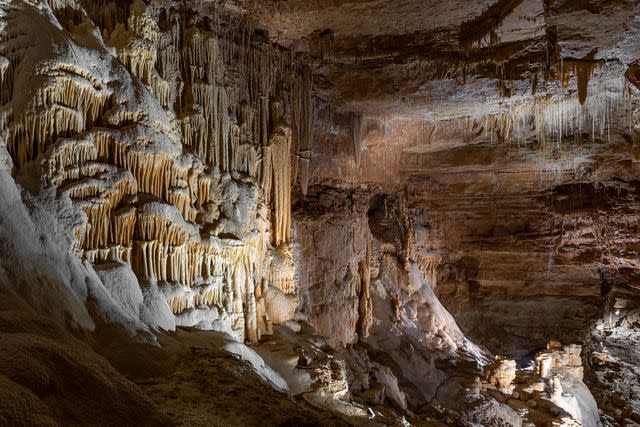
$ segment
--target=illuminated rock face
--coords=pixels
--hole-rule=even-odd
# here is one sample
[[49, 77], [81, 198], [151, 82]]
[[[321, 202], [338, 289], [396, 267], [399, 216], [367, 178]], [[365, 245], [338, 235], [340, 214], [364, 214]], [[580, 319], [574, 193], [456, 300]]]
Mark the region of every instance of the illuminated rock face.
[[[235, 331], [255, 343], [265, 331], [265, 319], [257, 319], [257, 298], [265, 304], [279, 299], [269, 298], [261, 283], [266, 280], [287, 294], [293, 294], [293, 265], [281, 256], [267, 257], [269, 250], [276, 254], [290, 253], [291, 229], [290, 201], [292, 174], [307, 175], [305, 162], [292, 162], [292, 151], [308, 145], [311, 106], [309, 74], [303, 66], [278, 47], [256, 41], [242, 18], [216, 12], [216, 24], [189, 11], [179, 12], [168, 7], [136, 1], [120, 5], [57, 0], [49, 2], [13, 2], [3, 8], [1, 46], [2, 132], [17, 174], [37, 172], [44, 186], [55, 186], [60, 197], [69, 197], [86, 219], [74, 228], [78, 256], [95, 264], [120, 261], [130, 265], [142, 285], [156, 282], [175, 315], [193, 319], [193, 310], [214, 307], [228, 315]], [[20, 34], [36, 22], [40, 30], [27, 42]], [[270, 269], [269, 259], [278, 265]]]
[[[503, 283], [517, 278], [538, 302], [548, 297], [566, 301], [559, 310], [549, 303], [542, 330], [561, 322], [561, 338], [571, 340], [596, 313], [600, 278], [593, 253], [572, 251], [573, 243], [598, 250], [610, 265], [624, 266], [633, 277], [634, 262], [609, 250], [618, 242], [632, 242], [635, 214], [622, 203], [602, 215], [585, 208], [568, 209], [564, 203], [585, 182], [614, 182], [612, 191], [637, 192], [626, 184], [636, 173], [637, 148], [624, 137], [633, 125], [633, 89], [624, 78], [626, 57], [605, 64], [598, 56], [539, 56], [545, 28], [567, 21], [571, 11], [559, 5], [532, 1], [499, 3], [487, 9], [478, 1], [462, 13], [454, 3], [438, 6], [442, 19], [434, 21], [417, 1], [366, 11], [366, 16], [381, 17], [382, 27], [363, 26], [354, 16], [354, 4], [323, 8], [321, 4], [293, 2], [276, 17], [270, 14], [275, 3], [231, 2], [223, 8], [197, 3], [181, 11], [161, 2], [13, 1], [4, 7], [0, 68], [3, 136], [17, 175], [39, 176], [44, 185], [55, 187], [62, 198], [70, 198], [87, 219], [73, 227], [79, 257], [95, 264], [118, 261], [129, 264], [142, 284], [156, 282], [175, 315], [189, 312], [182, 325], [193, 321], [196, 307], [220, 307], [236, 329], [256, 339], [264, 331], [267, 295], [270, 286], [295, 297], [300, 279], [293, 272], [308, 269], [292, 248], [291, 186], [305, 196], [309, 185], [368, 186], [371, 193], [407, 192], [405, 220], [413, 235], [404, 247], [383, 246], [416, 263], [430, 285], [466, 327], [497, 350], [504, 347], [490, 341], [501, 319], [491, 315], [517, 298], [522, 289]], [[437, 22], [445, 28], [439, 48], [449, 53], [456, 46], [468, 56], [445, 55], [446, 64], [424, 64], [452, 73], [425, 73], [424, 94], [417, 93], [407, 77], [407, 51], [399, 50], [393, 81], [384, 80], [394, 66], [380, 66], [382, 83], [362, 94], [361, 74], [373, 75], [377, 69], [356, 54], [351, 69], [345, 65], [361, 38], [378, 40], [379, 55], [386, 60], [397, 44], [432, 30]], [[346, 277], [311, 277], [354, 284], [349, 303], [363, 315], [345, 314], [348, 327], [329, 335], [338, 342], [351, 342], [358, 318], [369, 316], [367, 258], [361, 223], [353, 228], [356, 249], [344, 256], [359, 258]], [[423, 113], [432, 82], [441, 82], [443, 104], [429, 116], [404, 115], [408, 107]], [[534, 48], [537, 69], [522, 71], [522, 57], [506, 48], [509, 41]], [[476, 75], [453, 96], [446, 90], [466, 65]], [[627, 6], [601, 6], [602, 12], [621, 23], [631, 19]], [[404, 16], [412, 16], [399, 38], [379, 38]], [[577, 281], [579, 299], [564, 296], [542, 273], [559, 285]], [[295, 41], [316, 29], [315, 16], [337, 32]], [[255, 24], [268, 31], [281, 24], [288, 31], [276, 45], [267, 40], [276, 32], [254, 32]], [[511, 321], [512, 336], [530, 335], [527, 318]], [[509, 237], [530, 232], [531, 245], [509, 248]], [[495, 217], [496, 208], [507, 216], [517, 214], [529, 206], [526, 217], [499, 222]], [[498, 77], [479, 64], [508, 61]], [[564, 143], [579, 137], [588, 140], [590, 146], [577, 148]], [[486, 97], [488, 108], [478, 110], [474, 90]], [[566, 265], [591, 257], [588, 271]], [[575, 54], [587, 48], [572, 49], [566, 34], [557, 43]], [[23, 39], [21, 31], [36, 24], [43, 30]], [[614, 154], [596, 145], [604, 139], [616, 145]], [[398, 109], [397, 92], [409, 93], [406, 105]], [[540, 346], [550, 337], [541, 332], [530, 341]], [[485, 92], [488, 77], [497, 78], [499, 85]], [[476, 11], [478, 28], [470, 28], [470, 15]], [[610, 231], [618, 226], [631, 231], [613, 236]], [[487, 28], [481, 17], [498, 16]], [[378, 115], [381, 104], [388, 108], [386, 119]], [[523, 145], [517, 151], [505, 146], [512, 141]], [[365, 336], [369, 320], [357, 326]], [[331, 233], [320, 223], [316, 234]], [[291, 12], [299, 13], [300, 21], [289, 20]], [[476, 217], [468, 221], [464, 212], [471, 210]], [[465, 33], [453, 38], [451, 27]], [[496, 48], [496, 58], [482, 53]], [[451, 119], [444, 123], [427, 121], [439, 118]], [[482, 249], [474, 242], [487, 240]]]
[[[598, 425], [595, 405], [582, 380], [594, 382], [609, 418], [638, 420], [636, 390], [626, 391], [624, 403], [611, 397], [611, 371], [631, 383], [637, 376], [617, 353], [614, 366], [605, 347], [637, 333], [639, 201], [638, 95], [637, 34], [639, 10], [634, 2], [510, 0], [493, 1], [216, 1], [0, 0], [0, 177], [19, 206], [17, 183], [24, 187], [36, 206], [62, 223], [48, 234], [35, 226], [25, 240], [45, 240], [60, 231], [60, 248], [48, 243], [24, 253], [40, 256], [59, 249], [37, 272], [51, 270], [57, 259], [74, 267], [51, 277], [24, 276], [34, 283], [72, 283], [74, 292], [59, 300], [77, 307], [75, 322], [90, 330], [95, 326], [85, 306], [100, 288], [116, 308], [101, 319], [118, 323], [130, 319], [128, 332], [183, 327], [224, 330], [253, 345], [282, 330], [311, 335], [306, 345], [283, 350], [289, 374], [299, 364], [310, 371], [311, 391], [303, 380], [296, 383], [312, 406], [361, 418], [371, 415], [349, 399], [406, 410], [449, 408], [454, 421]], [[603, 319], [589, 345], [545, 343], [581, 341], [597, 318]], [[581, 356], [599, 366], [591, 375]], [[308, 338], [286, 336], [294, 346]], [[530, 360], [532, 372], [517, 368]], [[28, 217], [25, 208], [16, 224]]]

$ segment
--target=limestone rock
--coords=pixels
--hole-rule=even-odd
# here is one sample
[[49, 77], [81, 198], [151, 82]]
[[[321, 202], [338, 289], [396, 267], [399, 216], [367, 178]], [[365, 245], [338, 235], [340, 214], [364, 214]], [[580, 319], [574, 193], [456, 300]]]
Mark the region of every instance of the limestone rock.
[[[340, 424], [624, 425], [640, 418], [638, 379], [640, 184], [640, 7], [636, 1], [450, 0], [241, 0], [176, 2], [167, 0], [0, 0], [0, 290], [1, 380], [11, 396], [0, 400], [0, 424], [83, 424], [89, 421], [82, 408], [94, 409], [105, 424], [122, 424], [130, 404], [131, 422], [201, 424]], [[111, 398], [113, 412], [90, 392], [108, 377], [126, 401]], [[97, 351], [144, 388], [157, 406], [95, 355]], [[50, 325], [56, 343], [47, 341], [42, 325]], [[273, 420], [264, 418], [265, 406], [272, 409]], [[68, 337], [70, 331], [94, 349]]]
[[285, 294], [277, 288], [272, 286], [269, 286], [265, 299], [266, 312], [270, 321], [274, 324], [279, 324], [293, 319], [297, 305], [296, 297]]

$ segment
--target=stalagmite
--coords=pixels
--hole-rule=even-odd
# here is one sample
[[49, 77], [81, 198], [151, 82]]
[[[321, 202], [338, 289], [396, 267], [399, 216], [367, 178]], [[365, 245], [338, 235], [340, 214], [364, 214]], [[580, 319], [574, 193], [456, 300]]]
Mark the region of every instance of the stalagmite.
[[501, 392], [505, 394], [511, 394], [514, 387], [513, 382], [516, 377], [516, 362], [512, 360], [501, 358], [485, 368], [485, 375], [489, 383], [498, 387]]
[[258, 324], [258, 315], [255, 291], [255, 283], [253, 277], [248, 277], [246, 281], [245, 294], [245, 339], [250, 343], [258, 344], [260, 338], [260, 330]]
[[267, 280], [263, 279], [258, 283], [256, 283], [255, 288], [256, 317], [257, 319], [257, 330], [259, 331], [259, 335], [269, 335], [273, 333], [273, 325], [267, 313], [265, 297], [268, 291], [268, 284]]

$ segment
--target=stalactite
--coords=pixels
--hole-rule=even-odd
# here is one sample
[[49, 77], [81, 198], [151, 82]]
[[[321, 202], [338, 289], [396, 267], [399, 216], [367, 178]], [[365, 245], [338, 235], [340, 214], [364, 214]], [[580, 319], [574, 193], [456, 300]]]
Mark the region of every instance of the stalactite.
[[133, 243], [132, 260], [132, 268], [143, 280], [162, 281], [167, 281], [166, 270], [167, 272], [168, 246], [157, 240], [151, 240], [149, 241], [137, 241]]
[[176, 79], [179, 74], [180, 59], [179, 56], [180, 32], [179, 15], [172, 15], [173, 20], [173, 24], [168, 31], [159, 33], [156, 44], [157, 46], [157, 57], [155, 67], [162, 79], [167, 81]]
[[[43, 175], [55, 185], [61, 185], [65, 180], [61, 175], [70, 167], [77, 165], [83, 165], [90, 161], [97, 160], [97, 151], [91, 141], [84, 138], [78, 138], [74, 139], [59, 139], [57, 143], [51, 147], [43, 162]], [[76, 168], [79, 173], [79, 167]]]
[[58, 135], [72, 134], [76, 134], [82, 131], [85, 127], [85, 121], [82, 113], [73, 109], [58, 105], [53, 105], [48, 111], [35, 115], [30, 114], [23, 117], [21, 122], [14, 122], [9, 125], [9, 138], [8, 147], [14, 158], [19, 166], [23, 166], [28, 162], [36, 159], [39, 154], [45, 150], [47, 141], [54, 141]]
[[80, 68], [67, 64], [59, 64], [52, 67], [50, 84], [46, 85], [36, 93], [32, 102], [31, 111], [27, 112], [9, 124], [8, 135], [8, 148], [20, 168], [29, 161], [34, 160], [61, 136], [69, 136], [77, 134], [93, 124], [97, 118], [104, 110], [112, 95], [110, 91], [101, 89], [100, 86], [84, 77], [88, 73]]
[[142, 0], [135, 0], [129, 9], [130, 15], [126, 25], [122, 24], [116, 24], [110, 35], [110, 43], [116, 47], [119, 58], [131, 72], [146, 84], [151, 84], [151, 78], [157, 58], [157, 51], [156, 47], [158, 40], [159, 28], [151, 16], [147, 13], [146, 6]]
[[84, 246], [84, 241], [87, 234], [87, 228], [91, 225], [87, 224], [83, 224], [78, 226], [74, 227], [73, 232], [74, 235], [76, 240], [75, 242], [74, 249], [77, 250], [81, 251]]
[[202, 128], [200, 138], [194, 138], [199, 144], [196, 151], [205, 163], [209, 164], [220, 165], [219, 158], [218, 134], [217, 121], [218, 111], [217, 88], [211, 84], [201, 83], [194, 83], [192, 86], [192, 93], [195, 103], [203, 107], [203, 116], [206, 126]]
[[174, 171], [172, 167], [172, 159], [161, 153], [150, 153], [143, 151], [133, 151], [129, 150], [124, 159], [124, 167], [132, 172], [138, 183], [138, 187], [140, 192], [148, 193], [161, 198], [167, 198], [169, 192], [170, 184], [174, 179], [172, 175]]
[[260, 167], [260, 162], [258, 158], [258, 151], [254, 141], [253, 125], [254, 121], [254, 109], [247, 105], [242, 105], [240, 113], [241, 124], [239, 127], [239, 142], [234, 157], [235, 162], [232, 166], [233, 170], [242, 172], [254, 178], [258, 178]]
[[351, 129], [354, 160], [356, 168], [356, 173], [360, 163], [360, 156], [362, 137], [362, 118], [360, 114], [350, 113]]
[[118, 245], [112, 245], [103, 248], [82, 250], [79, 256], [84, 259], [94, 264], [109, 262], [121, 262], [130, 263], [131, 248]]
[[442, 256], [438, 253], [434, 253], [426, 250], [420, 249], [411, 254], [412, 256], [425, 278], [426, 282], [431, 288], [435, 288], [437, 281], [437, 268], [440, 264], [442, 260]]
[[313, 91], [312, 84], [312, 76], [309, 67], [297, 66], [296, 69], [298, 78], [294, 80], [292, 115], [293, 119], [293, 125], [292, 127], [294, 136], [293, 141], [294, 149], [296, 153], [296, 164], [291, 168], [296, 174], [293, 179], [299, 179], [301, 189], [303, 194], [306, 195], [308, 184], [308, 171], [310, 158], [310, 149], [312, 145], [314, 112], [313, 110], [314, 104], [312, 96]]
[[181, 129], [183, 137], [183, 142], [186, 146], [194, 149], [194, 153], [201, 159], [206, 162], [208, 158], [207, 153], [208, 144], [207, 146], [208, 127], [204, 116], [202, 112], [202, 107], [194, 104], [192, 113], [186, 114], [180, 119]]
[[[582, 105], [579, 98], [565, 97], [537, 97], [533, 101], [511, 106], [505, 113], [487, 115], [480, 118], [480, 126], [493, 138], [496, 134], [501, 141], [526, 137], [530, 131], [535, 132], [535, 138], [543, 148], [556, 147], [562, 143], [568, 136], [590, 130], [593, 138], [600, 137], [609, 137], [609, 131], [614, 117], [622, 117], [625, 122], [630, 123], [630, 117], [632, 111], [630, 98], [624, 91], [625, 84], [624, 77], [620, 76], [619, 80], [608, 82], [599, 79], [591, 84], [589, 97], [585, 97]], [[593, 71], [590, 64], [584, 66], [591, 71], [582, 71], [581, 84], [586, 84], [588, 77]], [[477, 128], [477, 121], [472, 121]], [[567, 71], [564, 76], [570, 76]]]
[[587, 93], [589, 81], [593, 76], [596, 68], [600, 64], [592, 59], [588, 60], [585, 59], [576, 61], [566, 60], [562, 60], [559, 64], [562, 87], [567, 88], [569, 84], [571, 74], [575, 75], [577, 82], [578, 97], [580, 105], [584, 104], [587, 98]]
[[111, 230], [110, 241], [118, 245], [130, 246], [132, 242], [136, 218], [134, 207], [125, 207], [114, 212]]
[[127, 171], [118, 171], [115, 167], [108, 165], [99, 165], [100, 167], [96, 169], [103, 173], [95, 177], [81, 178], [71, 183], [61, 187], [61, 191], [65, 192], [73, 199], [83, 200], [92, 197], [99, 197], [107, 199], [112, 206], [117, 206], [124, 197], [135, 194], [137, 190], [136, 184], [131, 174]]
[[189, 83], [194, 83], [197, 81], [208, 81], [212, 84], [218, 74], [218, 65], [219, 51], [218, 40], [209, 33], [201, 31], [198, 27], [190, 27], [184, 31], [184, 47], [182, 51], [182, 56], [185, 66], [184, 75], [189, 77]]
[[0, 55], [0, 105], [6, 105], [10, 100], [12, 95], [13, 89], [13, 68], [11, 62], [7, 57]]
[[206, 202], [210, 201], [210, 192], [212, 179], [210, 177], [200, 174], [197, 178], [197, 186], [198, 188], [196, 202], [196, 209], [201, 209]]
[[[260, 99], [260, 103], [258, 112], [259, 124], [260, 145], [264, 148], [265, 146], [269, 145], [268, 136], [269, 109], [269, 98], [266, 96], [262, 96]], [[263, 164], [263, 170], [264, 168], [264, 162]]]
[[144, 212], [137, 212], [135, 226], [135, 238], [142, 241], [154, 241], [158, 240], [165, 244], [177, 245], [181, 245], [187, 241], [189, 237], [189, 231], [184, 229], [180, 224], [173, 223], [170, 219], [160, 214], [151, 214]]
[[179, 314], [185, 310], [199, 306], [221, 306], [223, 297], [223, 284], [221, 280], [217, 280], [212, 283], [203, 285], [195, 288], [175, 287], [170, 291], [170, 295], [168, 302], [174, 314]]
[[178, 84], [174, 82], [170, 82], [163, 79], [156, 73], [151, 73], [150, 80], [150, 85], [152, 94], [158, 101], [163, 108], [168, 109], [175, 103], [177, 96], [178, 88]]
[[[225, 276], [230, 278], [234, 295], [234, 312], [242, 312], [242, 302], [246, 292], [245, 286], [248, 280], [255, 280], [254, 274], [262, 263], [259, 246], [261, 239], [255, 238], [244, 244], [232, 246], [226, 245], [222, 247], [186, 239], [186, 235], [175, 234], [175, 228], [167, 227], [166, 217], [147, 215], [136, 222], [136, 231], [133, 256], [134, 271], [147, 280], [169, 281], [188, 286], [196, 285], [202, 281]], [[184, 242], [175, 238], [185, 238]]]
[[[243, 244], [226, 245], [199, 243], [190, 241], [182, 245], [166, 245], [160, 242], [134, 242], [133, 269], [145, 280], [169, 281], [180, 285], [172, 287], [168, 299], [174, 313], [179, 314], [185, 310], [201, 304], [221, 306], [224, 300], [230, 303], [232, 312], [242, 315], [244, 319], [255, 319], [255, 304], [253, 286], [256, 280], [260, 280], [259, 274], [263, 258], [259, 255], [263, 237], [255, 236]], [[257, 323], [248, 325], [247, 336], [258, 337]], [[230, 292], [225, 295], [223, 282], [228, 285]]]
[[163, 280], [168, 280], [179, 283], [185, 286], [189, 286], [193, 283], [191, 273], [189, 270], [189, 257], [190, 253], [188, 244], [184, 244], [182, 245], [170, 247], [167, 258], [167, 270]]
[[228, 139], [229, 143], [228, 154], [229, 161], [228, 162], [228, 170], [233, 171], [243, 171], [240, 162], [240, 127], [234, 123], [229, 126], [229, 135]]
[[188, 189], [184, 188], [174, 188], [169, 191], [168, 200], [171, 204], [178, 208], [183, 218], [184, 218], [188, 221], [194, 222], [198, 213], [196, 209], [192, 207], [191, 203], [191, 198]]
[[262, 179], [262, 190], [265, 198], [273, 199], [274, 205], [274, 212], [272, 224], [273, 245], [278, 246], [289, 241], [290, 235], [291, 213], [291, 129], [282, 123], [282, 114], [280, 102], [274, 102], [274, 127], [268, 145], [263, 147]]
[[99, 200], [85, 201], [79, 202], [79, 205], [86, 215], [89, 223], [85, 230], [85, 236], [83, 240], [83, 247], [86, 249], [97, 249], [108, 244], [109, 226], [109, 221], [112, 207], [107, 199]]
[[223, 170], [230, 170], [229, 140], [230, 134], [230, 128], [228, 98], [227, 90], [223, 87], [216, 87], [216, 96], [215, 101], [217, 104], [215, 120], [214, 127], [217, 133], [214, 138], [217, 140], [217, 146], [219, 151], [218, 156], [218, 161], [216, 164], [220, 165]]

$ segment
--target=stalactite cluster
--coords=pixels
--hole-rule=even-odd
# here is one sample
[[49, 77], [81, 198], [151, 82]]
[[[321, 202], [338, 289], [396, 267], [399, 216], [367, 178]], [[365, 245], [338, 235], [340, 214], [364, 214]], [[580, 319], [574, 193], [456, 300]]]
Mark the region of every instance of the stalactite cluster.
[[[505, 113], [491, 113], [478, 118], [470, 118], [469, 129], [481, 127], [486, 134], [501, 141], [513, 140], [526, 140], [532, 133], [543, 148], [558, 147], [562, 142], [574, 135], [578, 135], [588, 131], [593, 138], [609, 138], [614, 121], [622, 119], [621, 125], [628, 127], [632, 126], [631, 111], [631, 99], [624, 75], [624, 70], [591, 61], [562, 61], [558, 67], [559, 85], [567, 91], [566, 96], [542, 96], [521, 104], [509, 105]], [[571, 96], [568, 90], [573, 76], [578, 97]], [[592, 78], [599, 67], [602, 74], [596, 79]], [[617, 79], [605, 78], [606, 74], [619, 75]], [[587, 97], [588, 87], [590, 92]]]
[[[249, 341], [256, 342], [269, 324], [264, 306], [269, 283], [288, 294], [295, 293], [292, 262], [285, 262], [272, 273], [266, 257], [270, 243], [290, 256], [291, 186], [297, 179], [304, 191], [306, 185], [312, 123], [311, 74], [291, 53], [257, 38], [245, 18], [223, 13], [211, 6], [206, 18], [189, 19], [189, 8], [171, 8], [159, 3], [101, 1], [51, 0], [47, 3], [63, 28], [51, 30], [67, 43], [74, 43], [70, 37], [81, 24], [95, 29], [93, 43], [112, 47], [119, 63], [105, 50], [99, 68], [74, 58], [50, 58], [25, 101], [16, 102], [13, 78], [14, 70], [30, 57], [28, 46], [16, 48], [19, 34], [8, 31], [0, 37], [0, 100], [4, 106], [0, 126], [17, 171], [37, 163], [44, 184], [56, 187], [61, 197], [69, 197], [87, 220], [74, 230], [78, 255], [93, 263], [127, 262], [142, 282], [158, 282], [175, 314], [206, 306], [227, 310]], [[232, 204], [244, 201], [242, 191], [229, 200], [221, 197], [236, 178], [263, 190], [257, 202], [268, 210], [253, 206], [254, 217], [247, 217]], [[242, 224], [242, 229], [228, 230], [226, 224]], [[37, 16], [36, 8], [27, 11]]]

